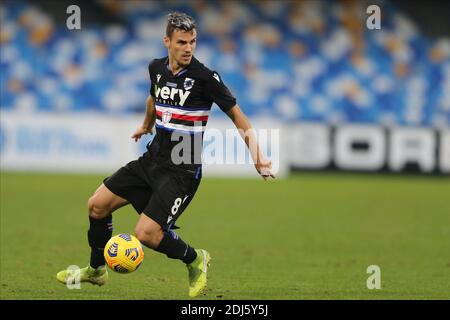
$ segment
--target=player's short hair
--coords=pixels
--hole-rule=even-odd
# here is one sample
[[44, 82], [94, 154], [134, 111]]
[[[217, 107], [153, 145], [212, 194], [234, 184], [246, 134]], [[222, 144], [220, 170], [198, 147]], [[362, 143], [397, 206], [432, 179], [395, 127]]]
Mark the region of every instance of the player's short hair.
[[196, 24], [194, 19], [190, 16], [184, 13], [177, 12], [173, 12], [168, 14], [166, 32], [166, 36], [170, 38], [172, 35], [175, 29], [180, 29], [186, 31], [191, 31], [195, 29], [196, 29]]

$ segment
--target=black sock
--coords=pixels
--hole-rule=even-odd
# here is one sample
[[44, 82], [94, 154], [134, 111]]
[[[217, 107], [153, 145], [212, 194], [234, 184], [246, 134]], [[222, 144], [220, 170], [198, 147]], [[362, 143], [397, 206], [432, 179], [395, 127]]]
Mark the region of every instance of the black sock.
[[106, 244], [112, 236], [112, 229], [113, 231], [112, 222], [112, 217], [111, 215], [102, 219], [95, 219], [89, 216], [90, 226], [88, 233], [88, 241], [91, 248], [90, 266], [94, 268], [98, 268], [100, 266], [105, 265], [104, 253], [104, 248]]
[[164, 231], [164, 235], [159, 245], [155, 250], [162, 253], [166, 254], [169, 258], [182, 260], [184, 263], [189, 264], [194, 261], [197, 256], [197, 254], [194, 249], [180, 239], [180, 238], [176, 233], [171, 230], [167, 231]]

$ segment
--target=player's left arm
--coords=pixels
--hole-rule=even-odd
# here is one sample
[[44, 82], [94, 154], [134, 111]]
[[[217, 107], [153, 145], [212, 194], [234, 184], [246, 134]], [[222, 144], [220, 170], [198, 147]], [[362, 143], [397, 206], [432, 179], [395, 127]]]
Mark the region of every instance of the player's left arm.
[[242, 138], [245, 142], [250, 152], [256, 169], [261, 176], [266, 180], [271, 177], [275, 178], [275, 174], [271, 171], [272, 167], [272, 162], [264, 157], [263, 153], [262, 153], [257, 141], [255, 132], [247, 118], [241, 110], [239, 106], [236, 102], [236, 99], [225, 85], [217, 72], [211, 71], [206, 83], [206, 91], [211, 100], [217, 104], [223, 112], [227, 114], [236, 126]]
[[252, 127], [247, 117], [241, 110], [238, 104], [237, 104], [225, 113], [228, 115], [228, 116], [233, 122], [238, 130], [242, 138], [245, 142], [249, 150], [253, 160], [256, 169], [261, 176], [266, 180], [271, 177], [271, 178], [275, 178], [275, 174], [271, 171], [272, 167], [272, 162], [265, 158], [257, 141], [255, 131]]

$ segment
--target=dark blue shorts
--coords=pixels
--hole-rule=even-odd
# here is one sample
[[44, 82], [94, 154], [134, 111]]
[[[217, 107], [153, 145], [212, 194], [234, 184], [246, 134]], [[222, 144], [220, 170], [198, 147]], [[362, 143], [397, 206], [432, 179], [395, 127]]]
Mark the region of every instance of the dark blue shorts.
[[201, 181], [201, 166], [196, 170], [189, 170], [153, 160], [150, 156], [148, 152], [136, 160], [130, 162], [121, 168], [112, 175], [104, 180], [105, 186], [113, 193], [129, 201], [134, 208], [139, 214], [143, 213], [161, 225], [163, 230], [168, 230], [174, 227], [174, 223], [183, 212], [193, 198]]

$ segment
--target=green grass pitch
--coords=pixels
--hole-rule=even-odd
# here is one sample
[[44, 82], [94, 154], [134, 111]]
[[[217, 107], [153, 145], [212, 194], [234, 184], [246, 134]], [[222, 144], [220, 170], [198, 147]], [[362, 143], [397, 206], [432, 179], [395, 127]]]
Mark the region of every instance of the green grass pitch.
[[[450, 183], [448, 178], [336, 174], [298, 174], [286, 179], [267, 182], [255, 179], [203, 179], [195, 198], [178, 221], [180, 236], [195, 247], [208, 249], [212, 256], [208, 289], [200, 299], [450, 299]], [[89, 258], [87, 239], [87, 200], [102, 180], [103, 176], [89, 175], [5, 173], [1, 172], [1, 238], [0, 281], [1, 299], [187, 299], [187, 270], [182, 263], [146, 248], [143, 265], [135, 273], [123, 275], [110, 272], [110, 281], [103, 288], [82, 283], [81, 289], [71, 290], [56, 281], [55, 276], [58, 271], [71, 265], [87, 266]], [[133, 233], [138, 215], [128, 206], [114, 213], [114, 233]], [[381, 267], [381, 289], [370, 290], [366, 287], [367, 269], [371, 264]]]

